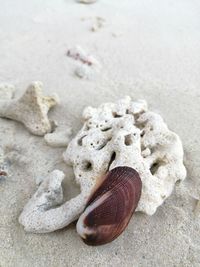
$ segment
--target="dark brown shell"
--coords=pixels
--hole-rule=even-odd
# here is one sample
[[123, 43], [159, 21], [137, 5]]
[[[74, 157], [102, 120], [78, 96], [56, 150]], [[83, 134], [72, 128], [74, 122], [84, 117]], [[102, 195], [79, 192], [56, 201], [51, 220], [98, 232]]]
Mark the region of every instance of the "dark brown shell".
[[77, 229], [78, 233], [82, 236], [84, 242], [89, 245], [102, 245], [108, 243], [112, 241], [120, 235], [124, 230], [128, 224], [138, 204], [141, 194], [142, 183], [140, 177], [138, 173], [135, 169], [129, 167], [124, 166], [120, 167], [117, 167], [108, 172], [102, 180], [96, 187], [94, 191], [89, 199], [85, 210], [79, 219], [77, 225]]

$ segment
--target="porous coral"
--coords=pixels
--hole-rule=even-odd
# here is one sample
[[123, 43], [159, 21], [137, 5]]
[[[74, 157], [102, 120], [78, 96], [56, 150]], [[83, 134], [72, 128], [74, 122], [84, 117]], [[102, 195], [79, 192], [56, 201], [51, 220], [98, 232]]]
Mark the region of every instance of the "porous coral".
[[143, 184], [142, 193], [137, 210], [144, 212], [149, 215], [154, 214], [156, 210], [171, 193], [177, 180], [183, 180], [186, 176], [186, 170], [183, 164], [183, 150], [181, 141], [177, 134], [169, 130], [167, 126], [160, 115], [148, 110], [146, 101], [142, 100], [136, 101], [131, 101], [130, 97], [126, 97], [116, 103], [106, 103], [97, 108], [88, 107], [84, 110], [83, 115], [85, 122], [82, 128], [74, 139], [70, 143], [64, 156], [66, 162], [72, 164], [76, 179], [80, 184], [84, 184], [86, 180], [91, 180], [91, 188], [98, 178], [99, 180], [107, 171], [119, 166], [128, 166], [137, 170], [140, 175]]

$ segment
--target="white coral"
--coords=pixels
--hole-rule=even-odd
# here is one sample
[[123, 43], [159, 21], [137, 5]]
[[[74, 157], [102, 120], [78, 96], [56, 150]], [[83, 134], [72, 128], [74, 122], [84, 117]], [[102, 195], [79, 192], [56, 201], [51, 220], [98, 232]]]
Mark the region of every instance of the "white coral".
[[69, 145], [67, 150], [64, 156], [66, 161], [73, 165], [75, 175], [78, 182], [83, 183], [86, 178], [94, 182], [107, 171], [119, 166], [129, 166], [137, 170], [141, 177], [143, 184], [141, 198], [137, 210], [144, 212], [150, 215], [154, 214], [156, 210], [171, 193], [177, 180], [183, 180], [186, 176], [186, 171], [183, 162], [183, 148], [179, 137], [174, 133], [168, 129], [161, 116], [153, 112], [148, 111], [146, 101], [142, 100], [133, 102], [128, 96], [115, 104], [111, 103], [102, 104], [98, 109], [87, 107], [83, 113], [85, 121], [82, 129]]
[[[148, 111], [147, 104], [145, 100], [131, 101], [129, 96], [115, 103], [106, 103], [97, 108], [88, 107], [83, 111], [84, 124], [82, 128], [73, 140], [69, 144], [64, 156], [65, 161], [73, 166], [76, 182], [80, 185], [81, 193], [75, 198], [64, 204], [58, 208], [48, 210], [48, 218], [43, 211], [37, 211], [42, 213], [38, 221], [38, 216], [28, 216], [32, 220], [21, 221], [27, 231], [44, 232], [52, 231], [58, 229], [67, 225], [78, 217], [84, 208], [87, 200], [95, 184], [107, 171], [119, 166], [130, 166], [138, 171], [142, 180], [142, 193], [137, 210], [144, 212], [149, 215], [154, 214], [156, 210], [171, 193], [177, 180], [183, 180], [186, 176], [186, 171], [183, 162], [183, 149], [180, 139], [176, 134], [169, 130], [160, 115], [153, 112]], [[25, 209], [30, 214], [37, 209], [37, 196], [31, 200], [33, 205]], [[25, 211], [22, 216], [27, 217]], [[62, 210], [64, 214], [61, 214], [59, 210]], [[34, 227], [29, 226], [34, 223]], [[46, 226], [50, 224], [50, 228]], [[45, 221], [49, 219], [48, 223]]]
[[72, 128], [65, 125], [58, 125], [60, 126], [56, 127], [55, 131], [51, 133], [47, 133], [44, 137], [45, 140], [48, 145], [54, 147], [67, 147], [68, 144], [70, 140], [70, 136], [72, 135]]
[[[49, 120], [47, 115], [50, 108], [54, 106], [58, 103], [58, 98], [56, 95], [51, 97], [42, 95], [42, 88], [43, 86], [41, 82], [33, 82], [27, 89], [20, 99], [0, 99], [0, 117], [3, 117], [18, 121], [24, 124], [27, 129], [32, 133], [36, 135], [43, 135], [51, 131], [52, 127], [51, 123]], [[10, 96], [6, 98], [11, 98]]]
[[41, 183], [40, 184], [38, 189], [36, 192], [26, 205], [23, 210], [19, 218], [19, 222], [24, 226], [25, 231], [38, 233], [42, 233], [51, 232], [64, 227], [78, 218], [78, 214], [82, 212], [86, 203], [87, 199], [83, 197], [83, 194], [76, 196], [78, 197], [73, 198], [62, 205], [58, 206], [63, 200], [63, 192], [61, 183], [65, 176], [63, 172], [58, 170], [54, 170], [46, 177], [37, 182]]

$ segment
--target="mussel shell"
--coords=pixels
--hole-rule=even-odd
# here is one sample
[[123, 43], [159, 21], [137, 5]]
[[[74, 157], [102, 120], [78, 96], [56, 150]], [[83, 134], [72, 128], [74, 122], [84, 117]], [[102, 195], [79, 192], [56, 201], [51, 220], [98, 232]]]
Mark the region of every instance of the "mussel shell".
[[122, 233], [128, 224], [138, 204], [141, 194], [142, 183], [139, 174], [135, 169], [125, 166], [121, 166], [113, 169], [106, 174], [96, 186], [94, 191], [90, 197], [83, 213], [80, 217], [77, 223], [77, 231], [80, 235], [85, 243], [89, 245], [102, 245], [112, 241]]

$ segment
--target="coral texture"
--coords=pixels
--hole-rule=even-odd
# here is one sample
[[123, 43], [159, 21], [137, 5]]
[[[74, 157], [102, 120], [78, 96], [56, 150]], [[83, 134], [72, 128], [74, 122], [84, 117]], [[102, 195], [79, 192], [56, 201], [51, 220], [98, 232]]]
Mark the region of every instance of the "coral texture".
[[8, 176], [7, 163], [8, 162], [5, 162], [4, 152], [2, 148], [1, 147], [0, 145], [0, 181], [4, 179]]
[[[137, 211], [141, 211], [149, 215], [153, 215], [157, 209], [172, 192], [174, 186], [177, 181], [182, 180], [186, 177], [186, 170], [183, 164], [183, 150], [181, 140], [174, 132], [170, 131], [160, 115], [148, 110], [147, 104], [145, 100], [131, 101], [131, 97], [126, 97], [115, 103], [106, 103], [101, 105], [97, 108], [87, 107], [83, 112], [84, 125], [75, 137], [69, 144], [64, 156], [66, 163], [73, 166], [76, 181], [80, 186], [81, 193], [76, 197], [57, 208], [51, 209], [47, 199], [46, 205], [50, 208], [45, 212], [40, 210], [37, 205], [37, 192], [30, 201], [31, 205], [27, 204], [29, 208], [25, 207], [22, 217], [30, 217], [21, 221], [27, 231], [40, 232], [46, 232], [55, 230], [65, 226], [79, 217], [84, 208], [96, 182], [110, 170], [118, 166], [128, 166], [134, 168], [140, 175], [142, 182], [142, 192]], [[35, 215], [35, 213], [41, 213], [40, 220]], [[42, 183], [38, 190], [41, 191]], [[46, 193], [41, 193], [40, 198]], [[29, 225], [33, 225], [33, 220], [35, 224], [33, 227]], [[48, 217], [44, 216], [48, 212]], [[61, 214], [61, 209], [64, 214]]]

